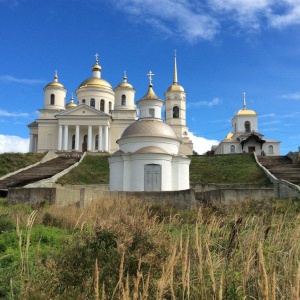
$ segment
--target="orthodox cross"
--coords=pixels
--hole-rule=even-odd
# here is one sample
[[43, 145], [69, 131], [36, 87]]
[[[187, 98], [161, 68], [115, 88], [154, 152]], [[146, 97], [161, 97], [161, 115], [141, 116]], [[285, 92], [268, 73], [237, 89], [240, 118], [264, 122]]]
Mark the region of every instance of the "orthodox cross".
[[147, 75], [149, 76], [150, 84], [151, 86], [152, 84], [152, 76], [156, 75], [154, 73], [153, 74], [151, 70]]
[[96, 59], [97, 62], [98, 60], [98, 58], [99, 56], [97, 52], [95, 55]]

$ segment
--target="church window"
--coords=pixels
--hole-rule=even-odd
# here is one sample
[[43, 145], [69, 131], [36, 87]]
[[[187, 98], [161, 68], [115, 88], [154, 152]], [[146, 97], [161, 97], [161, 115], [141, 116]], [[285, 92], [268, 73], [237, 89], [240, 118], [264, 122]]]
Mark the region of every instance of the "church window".
[[245, 132], [251, 132], [251, 125], [249, 121], [246, 121], [244, 124], [245, 128]]
[[73, 135], [72, 138], [72, 150], [76, 149], [75, 148], [75, 135]]
[[173, 118], [179, 118], [179, 107], [178, 106], [174, 106], [173, 109]]
[[55, 103], [55, 95], [53, 94], [51, 94], [50, 99], [50, 105], [54, 105]]
[[154, 117], [155, 110], [152, 108], [150, 108], [149, 111], [149, 115], [150, 117]]
[[105, 103], [103, 99], [100, 101], [100, 111], [104, 112], [105, 108]]
[[83, 98], [82, 103], [85, 104], [86, 102], [85, 98], [84, 100]]
[[126, 95], [122, 95], [121, 100], [121, 104], [122, 106], [126, 106]]
[[109, 112], [111, 112], [112, 108], [112, 102], [110, 100], [109, 105]]
[[95, 107], [95, 99], [92, 98], [90, 101], [90, 105], [91, 107]]
[[269, 145], [268, 148], [268, 154], [274, 154], [274, 149], [273, 145]]
[[230, 148], [230, 153], [235, 153], [235, 145], [231, 145]]
[[98, 135], [96, 135], [95, 140], [95, 149], [98, 149], [99, 140]]

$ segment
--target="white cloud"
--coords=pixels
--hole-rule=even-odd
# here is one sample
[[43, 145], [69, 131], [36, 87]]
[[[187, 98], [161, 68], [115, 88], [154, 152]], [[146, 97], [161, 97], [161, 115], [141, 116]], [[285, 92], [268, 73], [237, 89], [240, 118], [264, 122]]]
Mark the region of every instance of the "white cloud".
[[214, 100], [209, 101], [205, 101], [191, 102], [188, 104], [188, 107], [194, 107], [205, 106], [210, 107], [221, 104], [222, 103], [221, 99], [217, 98], [212, 99]]
[[200, 40], [211, 40], [221, 31], [222, 27], [227, 27], [229, 23], [231, 28], [235, 33], [241, 30], [252, 31], [258, 31], [268, 27], [279, 29], [289, 26], [300, 24], [300, 0], [205, 0], [201, 1], [189, 0], [110, 0], [109, 4], [113, 3], [116, 9], [129, 14], [132, 22], [145, 23], [167, 36], [174, 36], [179, 37], [189, 42], [194, 42]]
[[300, 92], [294, 92], [296, 93], [292, 93], [283, 95], [282, 94], [280, 98], [284, 99], [299, 100], [300, 100]]
[[23, 153], [27, 153], [29, 150], [29, 139], [25, 139], [17, 136], [13, 136], [3, 135], [0, 134], [0, 153], [18, 152]]
[[27, 113], [23, 113], [9, 112], [0, 109], [0, 116], [5, 117], [29, 117], [29, 114]]
[[193, 133], [189, 132], [189, 138], [192, 140], [193, 144], [194, 151], [195, 151], [199, 154], [204, 154], [206, 151], [211, 150], [211, 146], [220, 144], [219, 143], [219, 141], [215, 140], [209, 140], [202, 137], [195, 136]]
[[18, 83], [27, 85], [31, 85], [42, 84], [46, 82], [43, 80], [35, 79], [17, 78], [13, 76], [7, 75], [3, 75], [5, 76], [0, 76], [0, 81], [8, 83]]
[[203, 39], [208, 40], [212, 39], [219, 31], [219, 24], [217, 20], [205, 12], [202, 5], [196, 2], [188, 0], [115, 0], [110, 2], [114, 3], [116, 8], [131, 15], [131, 20], [140, 23], [146, 23], [169, 36], [179, 36], [190, 42], [192, 42]]

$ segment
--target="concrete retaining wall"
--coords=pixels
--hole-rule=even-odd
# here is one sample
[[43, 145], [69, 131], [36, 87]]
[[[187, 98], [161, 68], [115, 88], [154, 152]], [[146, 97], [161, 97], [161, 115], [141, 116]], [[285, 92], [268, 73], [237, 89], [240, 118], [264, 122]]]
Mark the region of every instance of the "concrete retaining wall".
[[138, 199], [144, 201], [156, 202], [166, 204], [173, 204], [182, 207], [191, 207], [195, 205], [195, 195], [194, 190], [188, 190], [169, 192], [127, 192], [107, 191], [107, 185], [93, 185], [91, 186], [67, 186], [52, 188], [13, 188], [8, 190], [8, 202], [11, 204], [19, 203], [26, 204], [33, 206], [39, 206], [46, 202], [61, 207], [77, 204], [76, 205], [83, 207], [92, 203], [106, 199], [120, 200], [127, 199]]

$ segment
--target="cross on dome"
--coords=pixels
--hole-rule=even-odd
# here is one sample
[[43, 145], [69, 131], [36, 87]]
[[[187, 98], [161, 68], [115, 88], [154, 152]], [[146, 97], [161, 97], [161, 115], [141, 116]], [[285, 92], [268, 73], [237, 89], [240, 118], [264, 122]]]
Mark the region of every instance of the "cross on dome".
[[95, 54], [96, 60], [97, 63], [98, 61], [99, 54], [97, 53]]
[[152, 76], [156, 75], [153, 73], [152, 73], [151, 69], [150, 71], [147, 75], [149, 76], [150, 84], [151, 86], [152, 84]]

